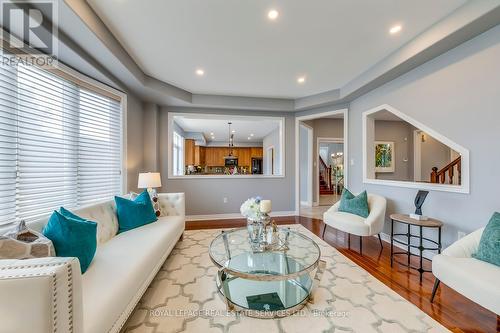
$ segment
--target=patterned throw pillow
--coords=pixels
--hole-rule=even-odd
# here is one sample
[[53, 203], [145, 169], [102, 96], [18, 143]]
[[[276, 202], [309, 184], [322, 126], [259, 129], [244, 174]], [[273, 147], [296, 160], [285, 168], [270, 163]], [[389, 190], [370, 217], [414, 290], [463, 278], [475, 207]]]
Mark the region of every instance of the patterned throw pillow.
[[500, 213], [495, 212], [489, 221], [483, 232], [480, 240], [479, 247], [477, 253], [471, 255], [475, 258], [495, 265], [500, 266]]
[[369, 209], [367, 196], [367, 192], [365, 190], [357, 196], [355, 196], [348, 190], [344, 187], [342, 194], [339, 207], [339, 212], [345, 212], [353, 214], [360, 216], [364, 218], [368, 217], [369, 213]]

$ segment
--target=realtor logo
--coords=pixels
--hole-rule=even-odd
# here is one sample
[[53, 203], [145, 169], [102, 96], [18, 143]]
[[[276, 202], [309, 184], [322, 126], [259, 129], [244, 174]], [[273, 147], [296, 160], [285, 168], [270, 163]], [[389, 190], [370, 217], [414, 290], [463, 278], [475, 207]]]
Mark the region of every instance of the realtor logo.
[[57, 17], [57, 0], [33, 0], [29, 1], [21, 0], [0, 0], [1, 6], [0, 6], [3, 29], [3, 42], [5, 46], [16, 53], [21, 52], [25, 54], [29, 54], [33, 53], [33, 49], [39, 51], [47, 56], [55, 56], [57, 43], [57, 26], [55, 21]]

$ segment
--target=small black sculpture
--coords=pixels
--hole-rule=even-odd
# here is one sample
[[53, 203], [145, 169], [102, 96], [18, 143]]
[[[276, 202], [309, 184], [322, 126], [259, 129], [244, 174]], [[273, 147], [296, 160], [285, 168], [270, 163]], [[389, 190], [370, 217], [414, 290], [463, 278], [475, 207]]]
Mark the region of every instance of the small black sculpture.
[[427, 191], [425, 191], [419, 190], [416, 196], [414, 201], [416, 209], [415, 212], [415, 214], [420, 215], [422, 215], [422, 211], [421, 208], [429, 192]]

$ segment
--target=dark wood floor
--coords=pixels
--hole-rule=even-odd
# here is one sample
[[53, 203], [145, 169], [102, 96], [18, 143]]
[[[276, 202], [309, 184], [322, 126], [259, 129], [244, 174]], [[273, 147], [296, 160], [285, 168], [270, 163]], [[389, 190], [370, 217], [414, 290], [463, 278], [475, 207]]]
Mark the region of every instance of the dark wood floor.
[[[424, 281], [420, 285], [418, 272], [411, 271], [394, 263], [394, 268], [390, 268], [390, 245], [385, 242], [382, 251], [377, 237], [363, 237], [363, 255], [359, 255], [359, 238], [351, 235], [351, 249], [348, 248], [347, 237], [345, 233], [332, 228], [328, 228], [325, 235], [325, 241], [363, 268], [383, 283], [411, 302], [453, 332], [498, 332], [498, 319], [496, 315], [474, 303], [441, 283], [440, 288], [433, 303], [429, 300], [435, 278], [429, 273], [424, 274]], [[186, 222], [186, 230], [201, 229], [226, 228], [245, 226], [247, 222], [243, 219], [235, 220], [219, 220]], [[323, 230], [323, 224], [321, 220], [303, 217], [281, 217], [274, 220], [279, 224], [294, 224], [299, 223], [320, 237]], [[430, 269], [430, 261], [425, 261], [425, 265]]]

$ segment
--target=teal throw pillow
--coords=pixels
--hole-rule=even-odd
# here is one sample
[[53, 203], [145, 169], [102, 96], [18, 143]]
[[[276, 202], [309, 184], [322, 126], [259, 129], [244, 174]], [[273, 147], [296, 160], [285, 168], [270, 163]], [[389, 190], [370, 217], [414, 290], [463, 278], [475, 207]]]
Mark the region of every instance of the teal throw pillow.
[[82, 274], [87, 270], [94, 257], [97, 246], [97, 223], [83, 219], [62, 208], [60, 212], [54, 211], [42, 231], [44, 236], [51, 240], [55, 248], [56, 256], [61, 257], [75, 257], [79, 259]]
[[119, 228], [118, 233], [124, 232], [153, 222], [157, 221], [157, 217], [154, 210], [148, 191], [144, 191], [132, 201], [124, 198], [115, 196], [115, 200], [118, 220]]
[[355, 197], [350, 191], [344, 188], [342, 193], [338, 210], [341, 212], [345, 212], [353, 214], [360, 216], [364, 218], [368, 217], [369, 213], [368, 199], [366, 190]]
[[500, 213], [495, 212], [489, 221], [482, 234], [480, 241], [478, 251], [472, 256], [475, 258], [495, 265], [500, 266]]

